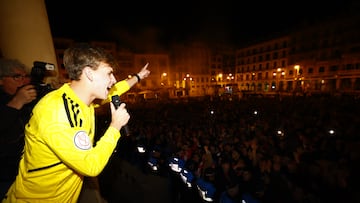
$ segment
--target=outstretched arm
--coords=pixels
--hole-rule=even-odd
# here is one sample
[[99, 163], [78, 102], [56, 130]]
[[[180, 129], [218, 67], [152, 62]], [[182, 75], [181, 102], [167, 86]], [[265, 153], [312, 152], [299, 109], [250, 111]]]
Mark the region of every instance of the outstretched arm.
[[130, 78], [129, 78], [126, 80], [130, 88], [143, 79], [147, 77], [150, 73], [150, 72], [147, 68], [149, 64], [148, 62], [137, 74], [135, 74]]
[[107, 99], [106, 100], [102, 100], [101, 103], [97, 105], [95, 105], [95, 107], [99, 107], [100, 104], [102, 105], [111, 101], [111, 97], [114, 95], [121, 95], [127, 91], [137, 83], [141, 80], [144, 79], [149, 76], [150, 72], [147, 68], [149, 64], [148, 62], [139, 72], [132, 77], [127, 79], [122, 80], [118, 82], [114, 85], [110, 91]]

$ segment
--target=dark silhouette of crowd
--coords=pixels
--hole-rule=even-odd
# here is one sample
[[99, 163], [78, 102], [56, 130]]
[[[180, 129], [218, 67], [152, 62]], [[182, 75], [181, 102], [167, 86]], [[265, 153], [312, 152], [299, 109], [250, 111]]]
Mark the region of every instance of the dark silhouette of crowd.
[[[129, 124], [131, 131], [131, 136], [123, 137], [119, 143], [118, 152], [121, 158], [140, 167], [147, 173], [152, 171], [146, 168], [148, 158], [154, 158], [158, 166], [157, 175], [168, 177], [171, 183], [172, 199], [174, 203], [187, 202], [207, 202], [200, 198], [196, 188], [188, 189], [175, 172], [170, 169], [169, 160], [175, 157], [185, 161], [184, 167], [194, 175], [193, 186], [200, 179], [212, 184], [216, 190], [212, 197], [214, 202], [234, 202], [285, 203], [315, 203], [360, 202], [360, 197], [356, 191], [359, 181], [358, 171], [360, 154], [359, 123], [359, 98], [352, 96], [322, 96], [268, 98], [250, 97], [232, 100], [216, 98], [209, 98], [198, 100], [155, 102], [145, 102], [141, 104], [127, 104], [131, 117]], [[148, 152], [146, 156], [140, 156], [135, 149], [138, 145], [145, 146]]]

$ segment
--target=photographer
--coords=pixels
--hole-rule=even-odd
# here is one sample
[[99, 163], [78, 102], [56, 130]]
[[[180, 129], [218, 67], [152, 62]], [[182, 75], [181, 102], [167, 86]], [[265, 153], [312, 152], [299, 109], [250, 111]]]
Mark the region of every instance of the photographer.
[[13, 181], [14, 181], [18, 171], [18, 166], [22, 153], [24, 145], [24, 132], [25, 124], [28, 122], [32, 107], [29, 104], [37, 98], [37, 94], [34, 86], [29, 84], [30, 82], [30, 78], [27, 72], [26, 66], [16, 59], [6, 59], [2, 58], [0, 61], [0, 134], [0, 161], [2, 166], [0, 168], [0, 193], [2, 199]]
[[46, 84], [44, 81], [45, 78], [51, 76], [55, 73], [55, 66], [52, 64], [44, 62], [38, 61], [34, 61], [33, 64], [30, 75], [31, 77], [31, 84], [34, 85], [35, 89], [37, 93], [37, 99], [32, 102], [33, 107], [41, 98], [54, 89], [50, 84]]

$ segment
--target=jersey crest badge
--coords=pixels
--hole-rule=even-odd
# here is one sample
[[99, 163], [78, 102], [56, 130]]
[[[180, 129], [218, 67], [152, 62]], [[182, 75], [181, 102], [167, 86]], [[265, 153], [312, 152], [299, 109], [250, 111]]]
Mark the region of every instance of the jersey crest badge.
[[77, 148], [84, 150], [87, 150], [91, 148], [91, 143], [90, 139], [88, 135], [85, 131], [78, 131], [75, 135], [74, 140], [74, 144], [75, 144]]

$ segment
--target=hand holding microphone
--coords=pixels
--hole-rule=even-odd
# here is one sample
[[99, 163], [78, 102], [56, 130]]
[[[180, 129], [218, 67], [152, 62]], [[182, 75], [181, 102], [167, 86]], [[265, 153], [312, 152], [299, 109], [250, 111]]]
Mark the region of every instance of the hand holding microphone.
[[119, 95], [116, 95], [112, 96], [112, 103], [111, 108], [112, 120], [110, 125], [120, 130], [123, 129], [126, 136], [130, 135], [130, 133], [129, 129], [127, 125], [128, 121], [130, 118], [130, 116], [127, 111], [125, 107], [126, 104], [122, 102], [121, 101]]

